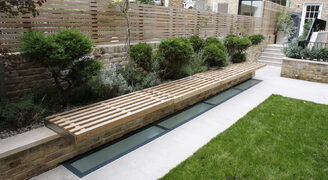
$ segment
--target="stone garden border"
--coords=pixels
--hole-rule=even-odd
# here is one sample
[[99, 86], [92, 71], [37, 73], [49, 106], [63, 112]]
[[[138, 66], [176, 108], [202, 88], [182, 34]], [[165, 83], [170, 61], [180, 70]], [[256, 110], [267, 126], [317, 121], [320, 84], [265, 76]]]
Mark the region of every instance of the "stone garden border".
[[287, 57], [283, 59], [281, 73], [281, 77], [285, 77], [289, 78], [298, 79], [316, 82], [327, 83], [328, 83], [328, 62], [323, 62], [308, 60], [289, 58], [288, 58]]

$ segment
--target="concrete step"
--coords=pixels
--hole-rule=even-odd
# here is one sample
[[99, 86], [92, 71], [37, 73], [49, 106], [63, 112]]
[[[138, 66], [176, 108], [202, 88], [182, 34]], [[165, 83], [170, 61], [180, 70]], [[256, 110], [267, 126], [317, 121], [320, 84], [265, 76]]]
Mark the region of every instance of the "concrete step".
[[283, 48], [283, 45], [281, 44], [268, 44], [267, 47], [274, 48]]
[[266, 56], [260, 56], [259, 60], [269, 61], [278, 62], [282, 62], [283, 58], [272, 57]]
[[264, 52], [275, 53], [283, 53], [283, 50], [281, 49], [265, 48], [264, 51]]
[[263, 60], [258, 60], [258, 62], [264, 63], [268, 65], [274, 66], [281, 67], [282, 63], [280, 62], [267, 61]]
[[266, 51], [262, 52], [261, 56], [272, 57], [278, 58], [282, 58], [286, 56], [282, 53], [278, 53], [274, 52], [275, 53], [271, 52], [267, 52]]

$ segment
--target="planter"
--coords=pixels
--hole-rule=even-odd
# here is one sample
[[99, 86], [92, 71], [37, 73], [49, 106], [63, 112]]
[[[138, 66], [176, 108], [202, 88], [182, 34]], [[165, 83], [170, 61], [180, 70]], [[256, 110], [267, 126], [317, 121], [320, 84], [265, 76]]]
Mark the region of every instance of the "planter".
[[304, 60], [291, 58], [284, 58], [282, 63], [281, 76], [281, 77], [285, 77], [289, 78], [306, 80], [315, 82], [328, 83], [328, 63], [326, 62], [321, 62], [308, 60]]

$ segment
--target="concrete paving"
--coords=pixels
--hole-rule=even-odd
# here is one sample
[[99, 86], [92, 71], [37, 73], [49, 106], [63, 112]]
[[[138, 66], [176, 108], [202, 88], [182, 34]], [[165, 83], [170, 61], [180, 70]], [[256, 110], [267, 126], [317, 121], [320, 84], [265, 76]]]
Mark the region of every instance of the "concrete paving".
[[[328, 84], [317, 83], [280, 77], [280, 67], [268, 66], [256, 72], [255, 79], [263, 80], [262, 82], [247, 90], [218, 106], [192, 120], [170, 132], [105, 166], [82, 178], [86, 180], [110, 179], [115, 180], [126, 180], [130, 179], [137, 180], [148, 180], [157, 179], [163, 176], [176, 166], [187, 158], [217, 135], [225, 130], [250, 111], [262, 102], [272, 94], [279, 94], [284, 96], [306, 100], [324, 104], [328, 104]], [[81, 179], [62, 166], [58, 167], [33, 178], [40, 180], [50, 180]]]

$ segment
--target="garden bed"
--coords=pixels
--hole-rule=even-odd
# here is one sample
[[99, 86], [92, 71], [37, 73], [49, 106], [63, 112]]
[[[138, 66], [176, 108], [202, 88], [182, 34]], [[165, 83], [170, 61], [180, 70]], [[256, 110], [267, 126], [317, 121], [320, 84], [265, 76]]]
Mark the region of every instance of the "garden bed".
[[[30, 142], [22, 143], [22, 146], [16, 146], [12, 148], [8, 147], [2, 150], [0, 157], [0, 168], [2, 171], [2, 177], [12, 178], [14, 173], [15, 178], [28, 178], [34, 176], [54, 167], [60, 163], [75, 156], [83, 153], [122, 136], [130, 132], [140, 128], [146, 125], [162, 118], [177, 111], [187, 107], [244, 81], [251, 78], [254, 74], [255, 70], [261, 66], [260, 64], [259, 66], [245, 71], [245, 69], [239, 72], [235, 69], [235, 74], [228, 77], [222, 82], [203, 91], [190, 95], [186, 98], [180, 98], [178, 102], [161, 109], [161, 108], [137, 118], [119, 125], [101, 133], [77, 143], [73, 143], [70, 139], [63, 136], [59, 136], [50, 131], [47, 130], [47, 134], [34, 141], [32, 137]], [[12, 140], [18, 142], [16, 137], [0, 140], [7, 144]], [[234, 69], [233, 67], [239, 66], [242, 64], [235, 64], [222, 69]], [[23, 134], [19, 136], [29, 139], [29, 137]], [[29, 131], [28, 134], [32, 134]]]
[[300, 79], [310, 81], [325, 83], [328, 83], [328, 62], [322, 62], [310, 60], [305, 60], [290, 58], [284, 58], [283, 60], [281, 72], [281, 77], [284, 77], [296, 79]]

